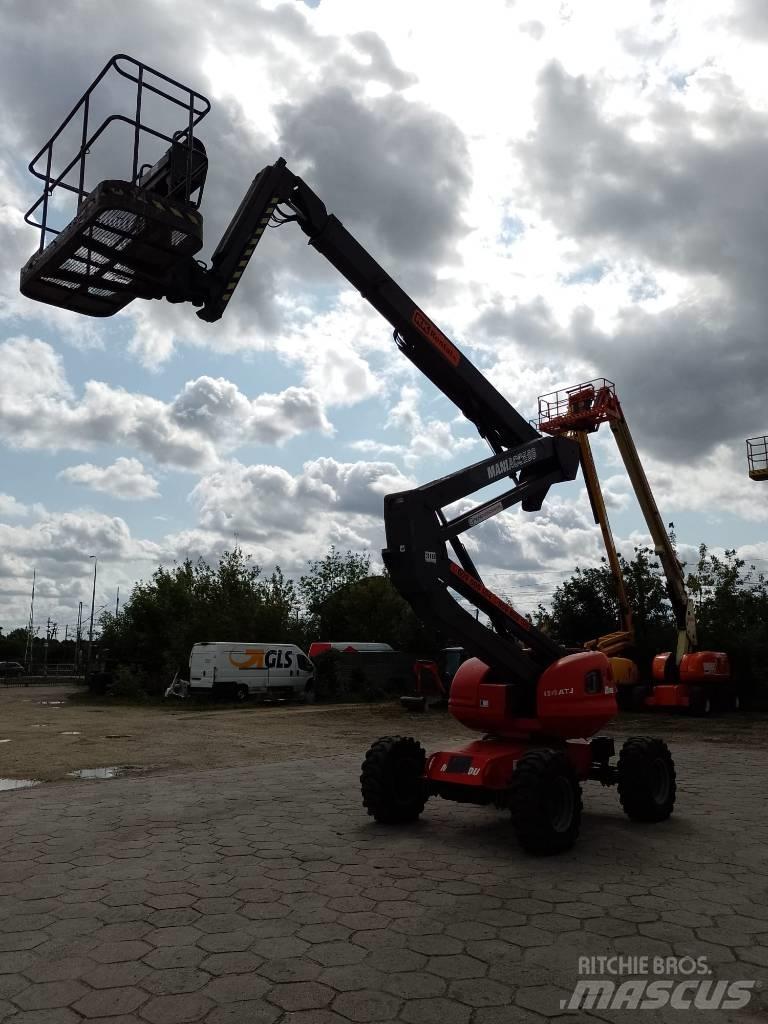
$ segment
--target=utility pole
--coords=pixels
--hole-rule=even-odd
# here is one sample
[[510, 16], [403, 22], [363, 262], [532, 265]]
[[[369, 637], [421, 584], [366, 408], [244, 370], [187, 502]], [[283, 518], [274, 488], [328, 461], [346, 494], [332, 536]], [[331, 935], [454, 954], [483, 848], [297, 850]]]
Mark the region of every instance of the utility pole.
[[95, 594], [97, 567], [97, 558], [94, 554], [88, 557], [94, 559], [94, 566], [91, 609], [90, 616], [90, 623], [87, 652], [86, 669], [86, 682], [90, 679], [92, 649], [93, 629], [95, 602]]
[[25, 652], [25, 667], [28, 674], [30, 670], [33, 654], [34, 624], [34, 606], [36, 575], [36, 569], [33, 569], [33, 576], [31, 600], [30, 611], [27, 634], [27, 640]]
[[75, 670], [78, 675], [81, 667], [81, 649], [82, 627], [82, 616], [83, 604], [81, 600], [79, 603], [77, 625], [76, 629], [75, 654]]
[[47, 622], [46, 633], [43, 656], [43, 675], [47, 675], [47, 670], [49, 646], [51, 635], [51, 620], [49, 615]]
[[117, 587], [116, 603], [115, 608], [115, 618], [117, 619], [119, 612], [119, 584]]

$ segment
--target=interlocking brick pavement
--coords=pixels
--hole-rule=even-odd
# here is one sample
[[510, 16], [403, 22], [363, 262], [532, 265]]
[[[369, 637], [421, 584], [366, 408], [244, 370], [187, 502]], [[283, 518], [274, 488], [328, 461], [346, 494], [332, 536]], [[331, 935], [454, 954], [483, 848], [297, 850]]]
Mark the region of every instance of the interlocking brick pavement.
[[768, 753], [688, 741], [674, 750], [680, 778], [678, 811], [669, 822], [655, 826], [634, 825], [621, 814], [615, 792], [588, 783], [581, 839], [574, 850], [558, 858], [530, 859], [516, 846], [507, 819], [494, 811], [433, 800], [418, 824], [394, 829], [375, 825], [362, 812], [357, 783], [360, 756], [90, 782], [68, 782], [0, 795], [0, 1020], [5, 1024], [195, 1024], [338, 1024], [401, 1021], [407, 1024], [512, 1024], [559, 1020], [694, 1020], [697, 1013], [604, 1011], [564, 1015], [559, 1003], [574, 990], [578, 955], [706, 955], [716, 978], [756, 980], [760, 984], [747, 1011], [706, 1013], [711, 1022], [759, 1020], [768, 1007], [768, 826], [764, 808]]

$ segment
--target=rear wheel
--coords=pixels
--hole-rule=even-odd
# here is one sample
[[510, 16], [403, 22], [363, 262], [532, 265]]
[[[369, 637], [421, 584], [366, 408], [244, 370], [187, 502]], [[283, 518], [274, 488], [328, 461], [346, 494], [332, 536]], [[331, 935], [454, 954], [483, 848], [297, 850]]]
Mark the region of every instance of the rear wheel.
[[536, 855], [549, 855], [563, 852], [573, 846], [579, 834], [582, 810], [581, 789], [577, 776], [564, 752], [544, 749], [530, 751], [518, 760], [513, 775], [508, 798], [513, 826], [523, 850]]
[[689, 710], [691, 714], [700, 717], [708, 716], [712, 712], [713, 704], [711, 696], [705, 688], [701, 686], [692, 686], [689, 692]]
[[650, 688], [644, 684], [635, 684], [630, 687], [629, 702], [629, 709], [634, 712], [640, 712], [647, 709], [646, 700], [651, 692]]
[[676, 795], [676, 775], [674, 762], [668, 747], [662, 740], [642, 737], [632, 737], [625, 742], [620, 753], [618, 764], [618, 792], [622, 808], [629, 818], [636, 821], [657, 822], [667, 819], [673, 811]]
[[314, 685], [311, 681], [306, 684], [303, 695], [303, 702], [306, 704], [311, 704], [315, 703], [316, 697]]
[[427, 796], [424, 780], [426, 754], [421, 745], [412, 737], [382, 737], [370, 747], [363, 762], [360, 779], [363, 803], [368, 813], [378, 822], [386, 824], [395, 824], [415, 821], [424, 809]]

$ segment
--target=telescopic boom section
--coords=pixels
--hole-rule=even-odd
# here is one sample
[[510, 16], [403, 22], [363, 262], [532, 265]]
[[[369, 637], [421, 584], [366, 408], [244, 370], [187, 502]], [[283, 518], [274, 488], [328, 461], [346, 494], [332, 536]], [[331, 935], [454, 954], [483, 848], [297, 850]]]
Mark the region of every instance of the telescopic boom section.
[[394, 328], [398, 348], [469, 418], [496, 453], [532, 440], [539, 436], [536, 430], [526, 421], [383, 269], [335, 216], [328, 214], [325, 205], [303, 180], [292, 173], [282, 158], [258, 173], [213, 255], [207, 298], [198, 315], [209, 323], [221, 317], [264, 231], [273, 217], [280, 216], [280, 207], [289, 207], [288, 219], [294, 220], [309, 238], [309, 243], [333, 265]]
[[596, 468], [588, 435], [585, 431], [576, 431], [572, 434], [579, 445], [581, 466], [595, 522], [600, 526], [607, 557], [616, 588], [620, 625], [620, 631], [589, 642], [586, 646], [602, 651], [609, 656], [621, 654], [634, 643], [634, 630], [633, 619], [625, 584]]

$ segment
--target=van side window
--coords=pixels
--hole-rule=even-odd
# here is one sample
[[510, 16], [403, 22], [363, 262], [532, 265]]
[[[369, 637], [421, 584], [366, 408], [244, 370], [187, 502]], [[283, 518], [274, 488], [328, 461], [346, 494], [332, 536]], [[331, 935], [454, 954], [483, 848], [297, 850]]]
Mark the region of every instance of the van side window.
[[309, 671], [313, 671], [313, 666], [309, 659], [300, 653], [298, 656], [298, 662], [299, 666], [302, 670]]

